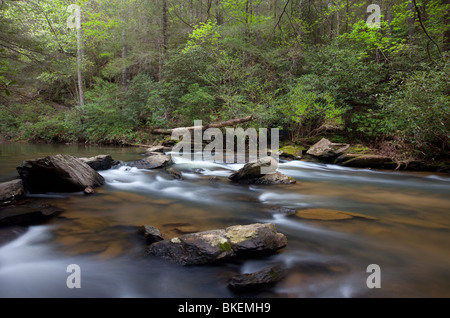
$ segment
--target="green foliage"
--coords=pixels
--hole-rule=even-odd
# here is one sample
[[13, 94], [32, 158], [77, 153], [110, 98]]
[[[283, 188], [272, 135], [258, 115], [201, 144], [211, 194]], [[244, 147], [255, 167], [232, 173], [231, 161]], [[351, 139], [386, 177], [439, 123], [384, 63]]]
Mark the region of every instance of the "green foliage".
[[324, 92], [328, 91], [334, 99], [337, 106], [341, 108], [346, 108], [349, 110], [370, 108], [377, 104], [377, 95], [384, 91], [388, 86], [388, 78], [389, 74], [384, 71], [384, 66], [373, 61], [365, 59], [365, 55], [364, 51], [352, 48], [341, 47], [334, 45], [327, 46], [320, 46], [310, 51], [308, 55], [305, 59], [308, 66], [307, 71], [318, 76], [316, 90]]
[[185, 47], [182, 52], [187, 54], [191, 49], [201, 47], [217, 51], [219, 50], [219, 41], [221, 36], [218, 31], [218, 27], [216, 22], [209, 21], [206, 23], [201, 23], [195, 26], [193, 31], [189, 35], [189, 39], [187, 42]]
[[215, 98], [212, 96], [207, 87], [200, 87], [198, 83], [194, 83], [188, 87], [188, 93], [183, 96], [180, 100], [182, 106], [178, 108], [178, 115], [185, 120], [184, 125], [191, 125], [194, 120], [202, 120], [206, 122], [210, 122], [211, 117], [214, 112], [215, 106]]
[[404, 79], [398, 79], [391, 84], [394, 85], [399, 85], [397, 90], [394, 94], [386, 96], [383, 100], [383, 108], [388, 114], [389, 121], [393, 123], [393, 135], [400, 137], [403, 141], [411, 145], [417, 151], [421, 151], [423, 155], [431, 156], [443, 152], [448, 151], [448, 141], [450, 137], [450, 96], [449, 98], [450, 84], [449, 80], [450, 74], [450, 65], [447, 63], [442, 66], [431, 68], [425, 71], [417, 71]]
[[27, 104], [13, 104], [9, 106], [0, 105], [0, 128], [3, 136], [12, 139], [24, 139], [36, 141], [65, 142], [76, 141], [78, 132], [76, 122], [72, 116], [74, 113], [65, 111], [57, 112], [54, 108], [36, 100], [35, 102]]
[[333, 129], [340, 128], [343, 122], [341, 117], [345, 109], [336, 107], [333, 98], [329, 92], [317, 92], [315, 88], [317, 82], [321, 79], [316, 75], [304, 75], [295, 82], [287, 94], [282, 98], [279, 110], [284, 119], [284, 125], [288, 127], [292, 138], [310, 136], [316, 135], [324, 129]]
[[120, 87], [115, 84], [104, 81], [100, 79], [97, 79], [94, 86], [90, 91], [86, 92], [86, 104], [80, 109], [83, 131], [86, 133], [85, 138], [92, 142], [101, 143], [124, 144], [128, 143], [136, 139], [138, 135], [133, 131], [137, 119], [135, 113], [131, 112], [126, 108], [126, 104], [121, 92]]

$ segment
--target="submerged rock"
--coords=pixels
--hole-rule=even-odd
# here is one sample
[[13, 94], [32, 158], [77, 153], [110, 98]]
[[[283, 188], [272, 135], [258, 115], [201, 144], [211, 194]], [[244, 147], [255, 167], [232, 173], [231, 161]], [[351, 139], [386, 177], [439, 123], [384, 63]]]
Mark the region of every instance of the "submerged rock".
[[0, 210], [0, 226], [11, 225], [30, 225], [39, 224], [44, 222], [48, 220], [52, 217], [62, 212], [62, 209], [56, 207], [51, 205], [37, 203], [37, 202], [27, 203], [6, 207]]
[[0, 206], [9, 204], [14, 203], [15, 199], [19, 198], [24, 195], [24, 190], [23, 183], [21, 179], [17, 179], [11, 181], [0, 183]]
[[183, 179], [182, 173], [178, 170], [172, 167], [169, 167], [164, 170], [174, 179], [180, 180], [184, 180]]
[[348, 149], [350, 146], [349, 144], [341, 143], [333, 143], [323, 137], [319, 142], [310, 147], [306, 153], [312, 156], [317, 157], [322, 159], [326, 159], [333, 158], [338, 156]]
[[156, 155], [152, 155], [148, 157], [141, 160], [126, 163], [127, 166], [134, 167], [141, 169], [153, 169], [160, 168], [168, 166], [173, 163], [172, 159], [170, 155], [158, 154]]
[[183, 265], [196, 265], [212, 263], [227, 260], [238, 255], [247, 255], [257, 253], [271, 253], [286, 246], [287, 240], [285, 235], [277, 232], [274, 225], [270, 223], [262, 224], [257, 222], [256, 224], [232, 226], [225, 229], [218, 229], [182, 235], [171, 239], [167, 239], [153, 244], [148, 249], [149, 254], [161, 257], [169, 261]]
[[93, 169], [86, 163], [74, 156], [57, 154], [57, 155], [50, 156], [33, 160], [24, 161], [17, 169], [23, 181], [25, 189], [32, 193], [61, 192], [73, 192], [82, 191], [87, 187], [97, 187], [104, 184], [104, 178]]
[[107, 170], [118, 164], [119, 164], [119, 162], [115, 160], [108, 154], [104, 155], [98, 155], [93, 157], [87, 158], [78, 158], [82, 161], [86, 163], [92, 168], [97, 171], [102, 170]]
[[276, 266], [269, 267], [253, 273], [248, 273], [237, 275], [232, 277], [228, 285], [231, 290], [237, 293], [253, 291], [260, 290], [264, 288], [272, 287], [278, 282], [282, 280], [285, 276], [286, 272], [284, 268], [280, 265], [274, 265]]
[[344, 211], [335, 210], [329, 209], [306, 209], [304, 210], [299, 210], [294, 214], [297, 216], [304, 219], [321, 220], [326, 221], [343, 220], [357, 218], [372, 220], [377, 219], [374, 217], [362, 214]]
[[230, 175], [229, 178], [231, 181], [243, 184], [259, 184], [263, 185], [272, 184], [286, 184], [295, 183], [296, 180], [281, 173], [277, 171], [278, 165], [277, 161], [271, 157], [264, 157], [256, 161], [245, 164], [243, 168], [240, 169], [236, 172]]

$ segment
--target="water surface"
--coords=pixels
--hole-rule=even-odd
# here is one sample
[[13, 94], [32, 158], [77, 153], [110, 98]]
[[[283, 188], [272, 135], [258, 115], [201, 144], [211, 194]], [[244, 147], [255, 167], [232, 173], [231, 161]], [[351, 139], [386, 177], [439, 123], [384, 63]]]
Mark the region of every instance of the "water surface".
[[[81, 193], [36, 195], [32, 198], [60, 207], [64, 212], [46, 224], [30, 227], [14, 240], [0, 246], [0, 297], [236, 297], [227, 287], [228, 280], [235, 274], [252, 272], [276, 264], [283, 264], [287, 269], [287, 277], [272, 289], [249, 295], [253, 297], [450, 297], [450, 178], [447, 174], [394, 172], [351, 168], [300, 161], [281, 162], [278, 170], [298, 180], [294, 185], [265, 186], [239, 185], [229, 182], [227, 177], [243, 165], [177, 159], [174, 167], [183, 172], [184, 180], [173, 180], [162, 170], [142, 170], [121, 166], [101, 172], [107, 183], [92, 196], [85, 196]], [[255, 259], [244, 259], [221, 265], [182, 267], [145, 255], [145, 243], [135, 230], [142, 225], [152, 225], [160, 229], [164, 237], [170, 238], [181, 234], [258, 222], [273, 222], [279, 232], [287, 235], [288, 245], [276, 254]], [[0, 144], [0, 182], [17, 178], [16, 166], [23, 160], [59, 153], [86, 156], [109, 153], [117, 160], [128, 161], [142, 158], [143, 149], [70, 145]], [[295, 215], [288, 215], [280, 208], [299, 209], [329, 209], [362, 214], [376, 219], [356, 218], [332, 221], [303, 219]], [[81, 269], [81, 289], [68, 289], [66, 268], [69, 264], [78, 264]], [[369, 289], [366, 284], [368, 264], [378, 264], [381, 269], [381, 289]]]

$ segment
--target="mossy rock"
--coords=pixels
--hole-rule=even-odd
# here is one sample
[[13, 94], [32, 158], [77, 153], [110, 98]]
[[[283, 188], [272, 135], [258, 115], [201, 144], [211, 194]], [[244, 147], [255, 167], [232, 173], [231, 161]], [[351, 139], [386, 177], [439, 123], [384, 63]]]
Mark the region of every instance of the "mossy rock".
[[306, 151], [307, 150], [303, 147], [294, 145], [287, 145], [280, 148], [279, 153], [280, 157], [282, 157], [290, 159], [299, 159], [301, 158], [304, 151]]

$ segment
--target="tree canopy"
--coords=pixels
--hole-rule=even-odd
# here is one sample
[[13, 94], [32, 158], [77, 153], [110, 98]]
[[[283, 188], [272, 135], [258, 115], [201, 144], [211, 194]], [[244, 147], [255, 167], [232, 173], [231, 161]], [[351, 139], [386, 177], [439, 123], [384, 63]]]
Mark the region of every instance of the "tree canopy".
[[[146, 142], [152, 128], [169, 128], [191, 125], [196, 118], [208, 122], [252, 115], [257, 119], [248, 125], [262, 127], [278, 127], [290, 142], [302, 144], [314, 141], [324, 135], [330, 135], [337, 141], [355, 141], [382, 149], [389, 148], [399, 157], [427, 157], [449, 156], [450, 116], [449, 96], [450, 0], [313, 0], [31, 0], [3, 1], [0, 6], [0, 135], [4, 138], [63, 142], [72, 141], [123, 144]], [[70, 28], [68, 22], [74, 17], [69, 5], [79, 5], [81, 29]]]

